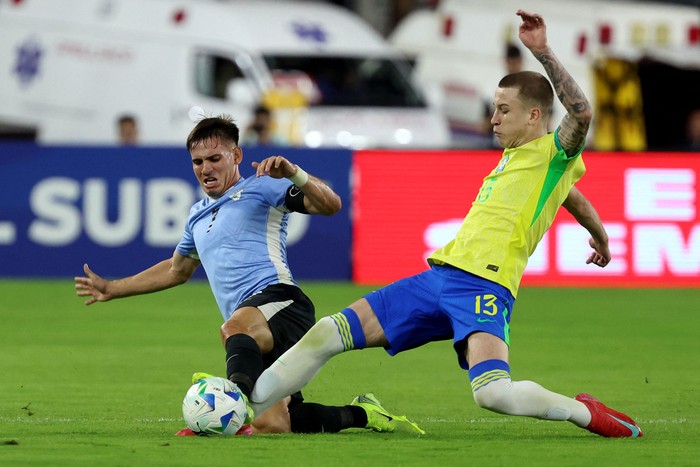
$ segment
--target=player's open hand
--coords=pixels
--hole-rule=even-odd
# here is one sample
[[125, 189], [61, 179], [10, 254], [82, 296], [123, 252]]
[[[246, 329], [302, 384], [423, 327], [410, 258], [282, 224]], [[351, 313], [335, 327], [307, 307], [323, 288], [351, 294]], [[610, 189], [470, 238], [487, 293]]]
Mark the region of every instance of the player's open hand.
[[546, 25], [541, 15], [526, 12], [522, 10], [519, 10], [515, 13], [522, 18], [522, 22], [519, 27], [519, 38], [524, 45], [533, 52], [541, 51], [547, 48]]
[[252, 165], [256, 170], [256, 176], [258, 177], [266, 175], [276, 178], [288, 178], [296, 173], [296, 166], [282, 156], [271, 156], [258, 163], [253, 161]]
[[76, 294], [81, 297], [91, 297], [85, 301], [85, 305], [90, 305], [98, 301], [109, 301], [112, 297], [107, 293], [108, 281], [93, 272], [86, 263], [84, 266], [84, 271], [87, 277], [82, 277], [78, 276], [74, 277]]

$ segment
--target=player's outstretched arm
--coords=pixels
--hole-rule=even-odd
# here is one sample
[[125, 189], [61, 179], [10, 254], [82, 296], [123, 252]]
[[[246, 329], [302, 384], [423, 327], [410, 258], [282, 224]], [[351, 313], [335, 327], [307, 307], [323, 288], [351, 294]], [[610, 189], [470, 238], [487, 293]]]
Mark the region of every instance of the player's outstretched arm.
[[341, 198], [324, 182], [318, 178], [306, 172], [298, 166], [292, 163], [282, 156], [271, 156], [260, 162], [253, 162], [252, 165], [256, 170], [256, 176], [268, 175], [274, 178], [288, 178], [301, 189], [305, 196], [304, 201], [304, 206], [309, 214], [321, 214], [329, 216], [338, 212], [342, 206]]
[[522, 42], [543, 66], [554, 88], [555, 94], [568, 112], [559, 125], [559, 140], [567, 154], [573, 155], [583, 146], [592, 118], [592, 110], [589, 102], [579, 86], [563, 66], [548, 45], [544, 20], [539, 14], [532, 14], [519, 9], [516, 14], [520, 16], [522, 20], [519, 30], [519, 37]]
[[151, 267], [133, 276], [115, 280], [107, 280], [92, 271], [87, 264], [84, 264], [85, 276], [78, 276], [74, 278], [76, 294], [81, 297], [87, 297], [85, 304], [90, 305], [96, 302], [104, 302], [112, 299], [160, 291], [186, 282], [192, 275], [198, 266], [200, 261], [175, 253], [172, 258], [162, 261]]
[[590, 234], [589, 244], [594, 250], [586, 261], [587, 264], [594, 264], [601, 267], [605, 267], [610, 262], [611, 258], [608, 241], [608, 235], [596, 210], [590, 202], [576, 187], [572, 187], [563, 205], [574, 217]]

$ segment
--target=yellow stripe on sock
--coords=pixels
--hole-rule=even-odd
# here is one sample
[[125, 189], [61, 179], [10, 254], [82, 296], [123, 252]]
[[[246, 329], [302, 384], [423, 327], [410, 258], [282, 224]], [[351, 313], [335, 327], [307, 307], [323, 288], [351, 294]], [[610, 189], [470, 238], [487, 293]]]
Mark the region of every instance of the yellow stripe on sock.
[[495, 370], [488, 371], [480, 375], [472, 380], [471, 385], [474, 392], [491, 382], [496, 380], [510, 378], [509, 372], [503, 370], [497, 369]]
[[335, 322], [337, 326], [345, 351], [354, 349], [354, 345], [352, 337], [350, 330], [350, 326], [346, 316], [341, 313], [339, 313], [330, 316]]

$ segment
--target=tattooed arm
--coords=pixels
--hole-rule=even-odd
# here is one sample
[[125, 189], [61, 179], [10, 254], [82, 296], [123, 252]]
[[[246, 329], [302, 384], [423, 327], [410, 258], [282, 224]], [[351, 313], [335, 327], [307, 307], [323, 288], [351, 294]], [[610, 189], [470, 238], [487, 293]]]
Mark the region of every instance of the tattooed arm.
[[520, 16], [522, 20], [519, 30], [519, 36], [522, 42], [542, 64], [554, 88], [555, 93], [567, 111], [567, 115], [563, 118], [559, 126], [559, 140], [567, 154], [573, 155], [583, 146], [592, 117], [592, 109], [586, 97], [569, 73], [564, 68], [547, 44], [546, 28], [543, 18], [538, 14], [531, 14], [519, 9], [516, 14]]

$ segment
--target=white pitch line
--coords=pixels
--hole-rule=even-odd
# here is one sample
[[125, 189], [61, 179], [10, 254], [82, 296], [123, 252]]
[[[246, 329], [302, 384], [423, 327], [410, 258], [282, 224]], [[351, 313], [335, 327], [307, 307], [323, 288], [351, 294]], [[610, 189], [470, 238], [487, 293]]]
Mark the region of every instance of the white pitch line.
[[[57, 418], [29, 416], [23, 417], [0, 417], [0, 422], [15, 423], [62, 423], [85, 422], [91, 421], [93, 419], [81, 418]], [[173, 422], [181, 420], [174, 418], [158, 418], [156, 419], [135, 419], [136, 422], [151, 423]], [[103, 419], [101, 421], [114, 421], [117, 419]]]

